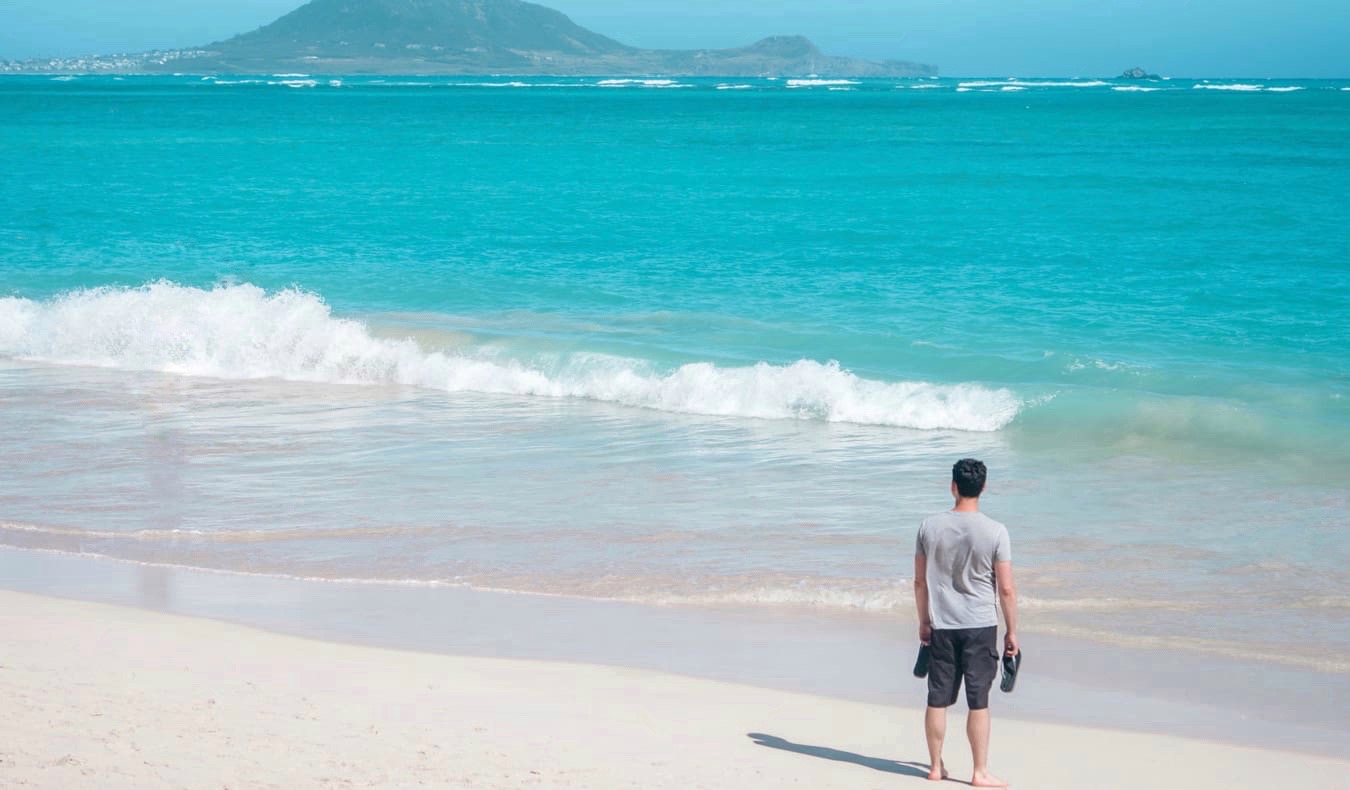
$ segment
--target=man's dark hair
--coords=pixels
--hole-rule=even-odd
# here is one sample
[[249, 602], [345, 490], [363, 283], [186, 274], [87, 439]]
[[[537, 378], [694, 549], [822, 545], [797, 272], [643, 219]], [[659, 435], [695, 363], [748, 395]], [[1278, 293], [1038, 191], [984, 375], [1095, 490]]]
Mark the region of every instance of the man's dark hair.
[[960, 459], [952, 468], [952, 478], [961, 497], [968, 498], [979, 498], [985, 486], [987, 471], [985, 464], [978, 460], [971, 458]]

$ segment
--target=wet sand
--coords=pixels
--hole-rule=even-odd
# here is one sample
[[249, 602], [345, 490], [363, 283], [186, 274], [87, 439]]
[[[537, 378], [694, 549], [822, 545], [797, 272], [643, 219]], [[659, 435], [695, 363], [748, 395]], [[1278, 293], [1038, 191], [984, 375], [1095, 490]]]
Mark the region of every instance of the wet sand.
[[[654, 788], [807, 786], [819, 788], [921, 786], [926, 770], [918, 708], [864, 703], [641, 670], [565, 662], [479, 658], [391, 650], [297, 638], [226, 623], [131, 608], [0, 592], [0, 624], [8, 638], [0, 673], [0, 783], [8, 787], [136, 786], [141, 787], [271, 787], [382, 786]], [[1172, 737], [1059, 725], [1002, 717], [995, 724], [994, 765], [1015, 786], [1043, 788], [1231, 787], [1332, 788], [1346, 786], [1350, 762]], [[969, 758], [955, 725], [946, 760], [958, 779], [969, 772]]]

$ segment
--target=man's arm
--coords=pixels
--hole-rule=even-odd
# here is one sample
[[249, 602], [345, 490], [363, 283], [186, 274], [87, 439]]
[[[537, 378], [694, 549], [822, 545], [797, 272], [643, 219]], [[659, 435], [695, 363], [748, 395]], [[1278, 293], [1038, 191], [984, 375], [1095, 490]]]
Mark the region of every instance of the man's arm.
[[1005, 654], [1014, 655], [1019, 652], [1017, 637], [1017, 601], [1012, 562], [1008, 560], [995, 562], [995, 570], [999, 598], [1007, 628], [1005, 639]]
[[921, 644], [927, 644], [931, 641], [932, 626], [929, 605], [929, 593], [926, 578], [926, 555], [916, 552], [914, 564], [915, 571], [914, 580], [915, 597], [919, 620], [919, 635]]

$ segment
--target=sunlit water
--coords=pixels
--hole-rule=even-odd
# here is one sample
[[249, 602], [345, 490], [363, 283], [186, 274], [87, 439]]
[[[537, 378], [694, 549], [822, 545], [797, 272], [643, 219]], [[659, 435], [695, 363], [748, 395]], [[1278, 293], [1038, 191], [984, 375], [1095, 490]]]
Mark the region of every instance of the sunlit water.
[[0, 544], [265, 574], [472, 586], [668, 603], [726, 603], [907, 610], [913, 534], [921, 516], [946, 506], [946, 471], [957, 456], [979, 455], [993, 470], [986, 509], [1011, 526], [1030, 627], [1122, 640], [1155, 640], [1347, 670], [1346, 475], [1350, 470], [1350, 329], [1350, 94], [1337, 82], [867, 81], [848, 83], [700, 80], [600, 85], [600, 80], [319, 79], [176, 78], [0, 79], [0, 422]]

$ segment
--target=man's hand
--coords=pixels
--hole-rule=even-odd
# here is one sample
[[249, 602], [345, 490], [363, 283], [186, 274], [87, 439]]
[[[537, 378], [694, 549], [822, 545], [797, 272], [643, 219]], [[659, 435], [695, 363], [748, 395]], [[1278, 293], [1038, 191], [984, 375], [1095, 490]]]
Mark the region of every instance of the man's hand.
[[1020, 651], [1016, 634], [1010, 631], [1005, 636], [1005, 655], [1010, 656], [1017, 655]]
[[932, 629], [931, 623], [921, 622], [919, 626], [919, 637], [921, 644], [926, 645], [931, 643]]

